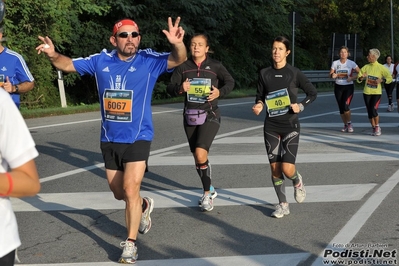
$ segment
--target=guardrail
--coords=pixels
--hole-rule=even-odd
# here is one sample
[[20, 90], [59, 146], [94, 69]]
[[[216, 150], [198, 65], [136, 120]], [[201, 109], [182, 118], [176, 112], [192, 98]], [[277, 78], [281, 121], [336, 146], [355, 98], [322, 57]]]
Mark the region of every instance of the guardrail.
[[336, 81], [332, 78], [331, 78], [329, 74], [331, 72], [328, 70], [304, 70], [306, 71], [302, 71], [309, 80], [310, 82], [315, 83], [334, 82]]

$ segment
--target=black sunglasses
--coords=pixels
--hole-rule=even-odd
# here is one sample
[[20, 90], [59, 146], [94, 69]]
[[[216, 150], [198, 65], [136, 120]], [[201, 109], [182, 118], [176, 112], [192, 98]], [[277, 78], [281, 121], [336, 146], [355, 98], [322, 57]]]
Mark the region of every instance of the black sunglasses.
[[126, 38], [130, 35], [133, 37], [131, 38], [135, 38], [139, 36], [139, 33], [137, 32], [121, 32], [117, 34], [114, 36], [122, 38]]

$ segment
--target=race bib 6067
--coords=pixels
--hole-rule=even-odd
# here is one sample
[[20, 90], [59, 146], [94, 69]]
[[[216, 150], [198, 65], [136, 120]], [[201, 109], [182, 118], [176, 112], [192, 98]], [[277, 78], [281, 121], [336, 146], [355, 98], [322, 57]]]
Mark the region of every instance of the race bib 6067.
[[107, 89], [104, 93], [104, 111], [105, 113], [104, 118], [107, 120], [117, 121], [124, 122], [128, 122], [132, 121], [132, 115], [133, 95], [133, 91], [129, 90], [115, 90]]

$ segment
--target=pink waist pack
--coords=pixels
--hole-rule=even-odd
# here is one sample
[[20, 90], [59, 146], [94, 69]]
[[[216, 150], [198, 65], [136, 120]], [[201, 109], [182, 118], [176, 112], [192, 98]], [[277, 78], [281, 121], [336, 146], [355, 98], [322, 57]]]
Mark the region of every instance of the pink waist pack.
[[201, 125], [205, 123], [207, 116], [207, 111], [199, 109], [186, 109], [184, 114], [186, 121], [188, 125]]

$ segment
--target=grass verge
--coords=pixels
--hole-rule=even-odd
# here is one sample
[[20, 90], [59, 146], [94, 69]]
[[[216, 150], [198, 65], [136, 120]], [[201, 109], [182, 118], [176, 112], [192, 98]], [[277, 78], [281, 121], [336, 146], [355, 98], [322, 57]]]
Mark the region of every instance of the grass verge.
[[[33, 109], [21, 108], [21, 113], [25, 120], [26, 119], [44, 117], [66, 115], [79, 113], [99, 111], [100, 109], [100, 103], [90, 105], [86, 105], [68, 106], [64, 108], [60, 107], [49, 108], [43, 109]], [[234, 90], [223, 98], [229, 99], [234, 98], [255, 97], [256, 93], [256, 89], [236, 89]], [[176, 98], [161, 99], [157, 99], [152, 101], [153, 105], [182, 102], [184, 101], [184, 97], [174, 97]], [[317, 88], [318, 92], [324, 92], [333, 90], [331, 85], [324, 84], [320, 84]]]

